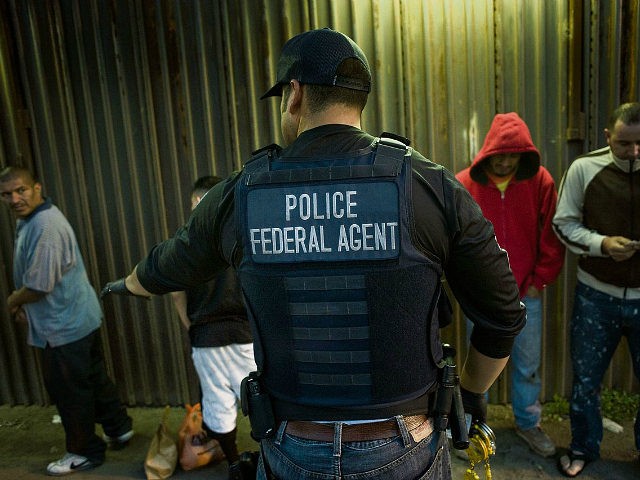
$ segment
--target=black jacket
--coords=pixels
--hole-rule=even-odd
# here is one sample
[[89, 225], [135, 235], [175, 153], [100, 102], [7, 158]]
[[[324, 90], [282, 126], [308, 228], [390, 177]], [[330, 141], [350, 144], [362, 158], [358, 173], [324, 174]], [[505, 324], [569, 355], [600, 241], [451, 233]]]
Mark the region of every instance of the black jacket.
[[[412, 156], [413, 169], [412, 196], [415, 223], [413, 227], [414, 243], [419, 250], [442, 265], [447, 282], [466, 315], [476, 325], [470, 341], [479, 352], [493, 358], [504, 358], [510, 354], [514, 339], [525, 324], [525, 311], [519, 300], [518, 288], [510, 268], [506, 252], [497, 245], [492, 225], [483, 216], [479, 207], [467, 191], [455, 178], [453, 174], [441, 166], [427, 160], [414, 150]], [[237, 172], [214, 187], [203, 199], [193, 212], [187, 224], [172, 238], [155, 246], [147, 257], [137, 265], [137, 275], [143, 287], [152, 293], [162, 294], [175, 290], [184, 290], [206, 279], [210, 279], [230, 265], [236, 265], [242, 256], [236, 238], [234, 212], [234, 187], [238, 177]], [[294, 161], [325, 154], [347, 153], [370, 147], [374, 137], [356, 128], [343, 125], [325, 125], [304, 132], [282, 152], [282, 159]]]

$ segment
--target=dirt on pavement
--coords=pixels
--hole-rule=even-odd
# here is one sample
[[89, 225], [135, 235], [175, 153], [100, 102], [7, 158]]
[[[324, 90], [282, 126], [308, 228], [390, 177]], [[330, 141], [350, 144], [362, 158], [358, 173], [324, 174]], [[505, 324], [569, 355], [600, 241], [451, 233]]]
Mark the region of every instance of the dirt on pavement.
[[[32, 480], [48, 478], [45, 471], [48, 463], [61, 457], [64, 453], [64, 437], [62, 425], [51, 422], [56, 412], [54, 407], [0, 406], [0, 480]], [[555, 458], [543, 458], [530, 451], [527, 446], [514, 432], [511, 409], [507, 406], [489, 405], [489, 424], [495, 432], [497, 440], [496, 454], [491, 459], [492, 474], [494, 480], [524, 480], [562, 478], [555, 465]], [[110, 480], [145, 479], [144, 461], [148, 447], [162, 417], [163, 408], [130, 408], [136, 434], [125, 449], [108, 451], [105, 463], [96, 469], [76, 473], [71, 476], [74, 480]], [[623, 433], [606, 431], [602, 445], [602, 459], [589, 465], [579, 477], [582, 480], [640, 480], [640, 463], [633, 439], [633, 421], [623, 422]], [[216, 465], [209, 465], [197, 470], [184, 471], [178, 466], [172, 478], [198, 480], [227, 480], [227, 467], [224, 461]], [[543, 428], [559, 447], [567, 447], [570, 438], [569, 421], [565, 418], [543, 420]], [[239, 450], [257, 450], [257, 444], [250, 438], [248, 420], [239, 415]], [[184, 408], [176, 407], [171, 409], [168, 421], [169, 431], [177, 437], [177, 430], [185, 414]], [[452, 455], [453, 480], [463, 480], [468, 463]], [[479, 477], [484, 480], [484, 469], [477, 467]]]

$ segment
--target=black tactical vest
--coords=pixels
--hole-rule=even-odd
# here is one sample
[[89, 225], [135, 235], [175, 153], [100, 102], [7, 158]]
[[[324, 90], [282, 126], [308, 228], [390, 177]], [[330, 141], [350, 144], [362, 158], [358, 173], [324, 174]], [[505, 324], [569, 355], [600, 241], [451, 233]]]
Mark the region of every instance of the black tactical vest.
[[299, 162], [279, 159], [279, 147], [260, 150], [246, 166], [235, 190], [237, 236], [244, 252], [238, 271], [253, 327], [256, 360], [279, 419], [337, 420], [413, 413], [404, 407], [434, 388], [441, 352], [436, 309], [442, 268], [413, 247], [413, 216], [411, 200], [411, 155], [408, 146], [384, 135], [369, 147], [353, 155]]

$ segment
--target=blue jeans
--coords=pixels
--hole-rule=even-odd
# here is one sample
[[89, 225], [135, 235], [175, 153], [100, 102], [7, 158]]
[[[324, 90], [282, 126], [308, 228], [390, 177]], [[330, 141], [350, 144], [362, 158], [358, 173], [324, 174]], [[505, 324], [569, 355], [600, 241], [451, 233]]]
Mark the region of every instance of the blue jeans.
[[[511, 401], [516, 425], [524, 431], [539, 425], [542, 410], [539, 400], [542, 384], [539, 371], [541, 362], [542, 325], [542, 305], [541, 298], [534, 298], [526, 296], [520, 300], [525, 304], [527, 315], [527, 321], [525, 327], [515, 339], [510, 359], [511, 365]], [[471, 334], [472, 324], [467, 318], [467, 340], [468, 344]]]
[[525, 430], [535, 427], [539, 424], [542, 410], [539, 400], [542, 385], [540, 374], [542, 335], [542, 299], [525, 296], [522, 301], [526, 307], [527, 319], [525, 327], [515, 339], [511, 355], [511, 401], [516, 424], [520, 429]]
[[404, 420], [400, 420], [401, 435], [391, 438], [361, 442], [341, 442], [340, 428], [336, 428], [334, 443], [309, 440], [285, 434], [286, 422], [282, 423], [275, 437], [261, 442], [261, 454], [256, 479], [261, 480], [267, 479], [264, 463], [265, 459], [273, 475], [279, 480], [330, 480], [347, 479], [388, 480], [413, 479], [436, 480], [451, 480], [451, 465], [445, 432], [434, 432], [419, 442], [414, 442], [404, 424]]
[[[571, 323], [571, 356], [573, 372], [573, 380], [570, 413], [572, 440], [570, 449], [584, 453], [590, 459], [599, 458], [603, 429], [600, 407], [601, 382], [613, 355], [623, 335], [627, 337], [628, 344], [635, 376], [640, 380], [640, 300], [626, 300], [613, 297], [578, 282], [575, 292], [575, 298]], [[640, 451], [640, 409], [636, 415], [634, 430], [636, 448]]]

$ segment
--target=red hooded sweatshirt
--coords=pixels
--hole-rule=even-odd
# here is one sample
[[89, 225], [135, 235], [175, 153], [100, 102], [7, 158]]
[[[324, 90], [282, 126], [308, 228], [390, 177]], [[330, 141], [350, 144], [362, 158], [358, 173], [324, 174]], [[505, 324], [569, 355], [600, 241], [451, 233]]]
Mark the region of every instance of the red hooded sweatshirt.
[[[553, 179], [550, 174], [540, 163], [540, 153], [534, 145], [527, 125], [516, 113], [496, 114], [482, 147], [470, 166], [455, 176], [469, 191], [481, 208], [484, 215], [493, 224], [498, 242], [508, 253], [510, 264], [519, 287], [521, 297], [525, 296], [528, 288], [533, 284], [539, 291], [557, 278], [564, 262], [564, 247], [553, 232], [551, 224], [555, 212], [557, 193]], [[486, 174], [483, 164], [494, 154], [521, 153], [518, 168], [503, 194]]]

